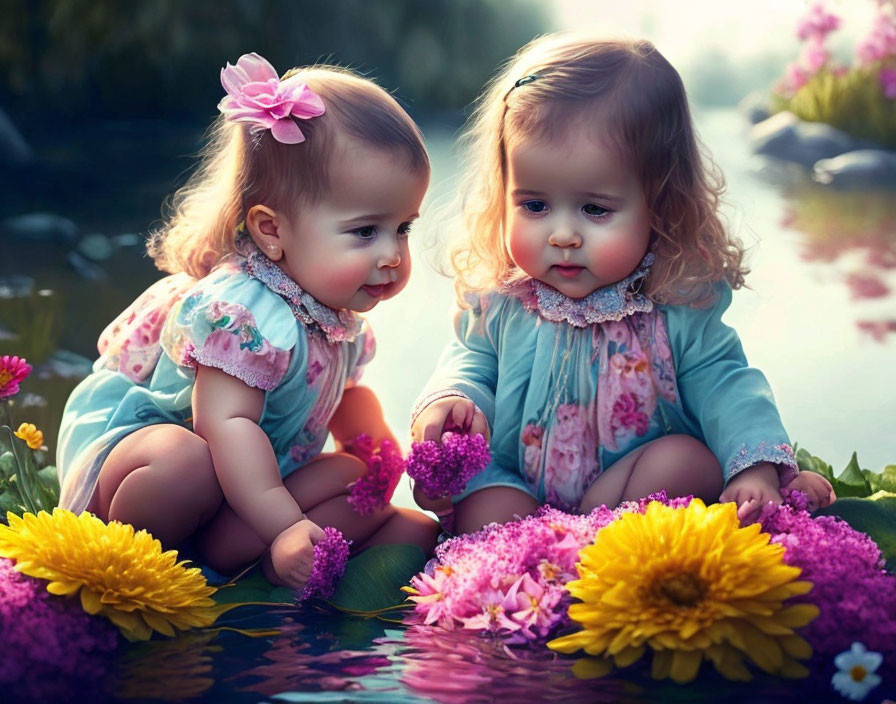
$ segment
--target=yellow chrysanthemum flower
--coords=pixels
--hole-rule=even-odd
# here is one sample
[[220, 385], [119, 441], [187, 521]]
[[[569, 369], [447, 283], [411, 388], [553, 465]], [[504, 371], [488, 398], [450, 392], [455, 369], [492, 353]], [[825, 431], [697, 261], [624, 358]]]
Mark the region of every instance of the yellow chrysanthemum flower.
[[43, 434], [34, 424], [22, 423], [13, 434], [25, 441], [29, 448], [36, 450], [40, 448], [43, 444], [44, 439]]
[[32, 577], [48, 580], [47, 591], [57, 595], [80, 594], [82, 607], [90, 614], [102, 614], [115, 624], [129, 640], [148, 640], [154, 630], [173, 637], [175, 630], [209, 626], [232, 605], [217, 605], [210, 597], [217, 590], [207, 584], [198, 567], [186, 568], [185, 561], [177, 562], [177, 551], [162, 552], [161, 543], [144, 530], [135, 531], [132, 526], [114, 521], [107, 524], [88, 512], [77, 515], [57, 507], [51, 515], [42, 511], [36, 516], [28, 512], [21, 517], [7, 513], [8, 526], [0, 525], [0, 556], [15, 560], [17, 570]]
[[579, 578], [566, 584], [571, 594], [582, 602], [570, 606], [569, 615], [583, 630], [552, 640], [548, 647], [567, 654], [582, 649], [593, 657], [580, 660], [574, 669], [577, 674], [599, 676], [610, 669], [610, 659], [620, 668], [638, 661], [648, 647], [653, 651], [652, 675], [682, 683], [695, 679], [703, 659], [710, 660], [721, 675], [732, 680], [751, 680], [744, 658], [771, 674], [787, 677], [805, 677], [809, 672], [797, 659], [811, 657], [811, 646], [793, 630], [807, 624], [819, 614], [816, 606], [809, 604], [783, 605], [787, 599], [810, 591], [811, 582], [797, 580], [802, 570], [783, 563], [784, 546], [769, 543], [770, 535], [760, 532], [759, 523], [740, 528], [734, 503], [707, 505], [695, 498], [687, 508], [673, 508], [656, 501], [649, 504], [645, 513], [627, 513], [598, 532], [595, 541], [580, 552]]

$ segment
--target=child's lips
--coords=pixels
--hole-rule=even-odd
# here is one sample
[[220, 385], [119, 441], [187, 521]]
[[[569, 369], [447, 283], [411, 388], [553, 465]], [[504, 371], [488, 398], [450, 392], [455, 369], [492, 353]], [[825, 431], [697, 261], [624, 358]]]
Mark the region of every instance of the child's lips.
[[552, 269], [558, 273], [562, 277], [571, 279], [576, 277], [586, 267], [568, 264], [558, 264], [552, 266]]
[[381, 298], [390, 290], [393, 285], [391, 282], [377, 285], [365, 285], [361, 288], [372, 298]]

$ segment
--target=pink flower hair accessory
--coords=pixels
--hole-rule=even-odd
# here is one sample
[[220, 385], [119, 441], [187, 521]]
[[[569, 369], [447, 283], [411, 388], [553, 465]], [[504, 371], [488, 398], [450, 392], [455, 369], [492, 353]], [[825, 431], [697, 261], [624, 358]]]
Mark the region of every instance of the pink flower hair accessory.
[[321, 97], [309, 88], [298, 75], [282, 80], [269, 62], [255, 52], [240, 57], [235, 66], [228, 63], [221, 71], [221, 82], [228, 95], [219, 102], [218, 108], [227, 120], [249, 124], [252, 133], [268, 129], [276, 140], [285, 144], [296, 144], [304, 141], [305, 137], [293, 118], [308, 119], [324, 114], [325, 107]]

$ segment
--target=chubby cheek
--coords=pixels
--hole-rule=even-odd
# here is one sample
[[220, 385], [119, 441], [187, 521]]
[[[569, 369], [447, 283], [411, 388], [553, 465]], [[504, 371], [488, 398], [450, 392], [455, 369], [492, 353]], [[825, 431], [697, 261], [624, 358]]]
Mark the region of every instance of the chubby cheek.
[[507, 246], [514, 263], [529, 275], [534, 277], [542, 273], [540, 264], [544, 247], [543, 241], [532, 232], [532, 227], [517, 220], [512, 219], [509, 223], [509, 235], [507, 241]]
[[318, 280], [322, 282], [328, 291], [337, 296], [354, 294], [360, 286], [366, 283], [370, 272], [370, 267], [363, 261], [344, 256], [338, 263], [332, 262], [326, 267], [317, 272]]

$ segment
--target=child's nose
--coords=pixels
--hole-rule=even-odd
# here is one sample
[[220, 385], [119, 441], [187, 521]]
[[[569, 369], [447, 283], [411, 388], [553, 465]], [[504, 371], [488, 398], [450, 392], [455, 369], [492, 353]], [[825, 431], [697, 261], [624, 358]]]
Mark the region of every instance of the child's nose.
[[399, 244], [395, 241], [390, 241], [384, 248], [380, 254], [377, 264], [378, 268], [393, 268], [398, 266], [401, 262], [401, 252]]
[[550, 245], [562, 248], [570, 247], [577, 248], [582, 245], [582, 238], [574, 227], [567, 223], [559, 223], [551, 232], [548, 240]]

